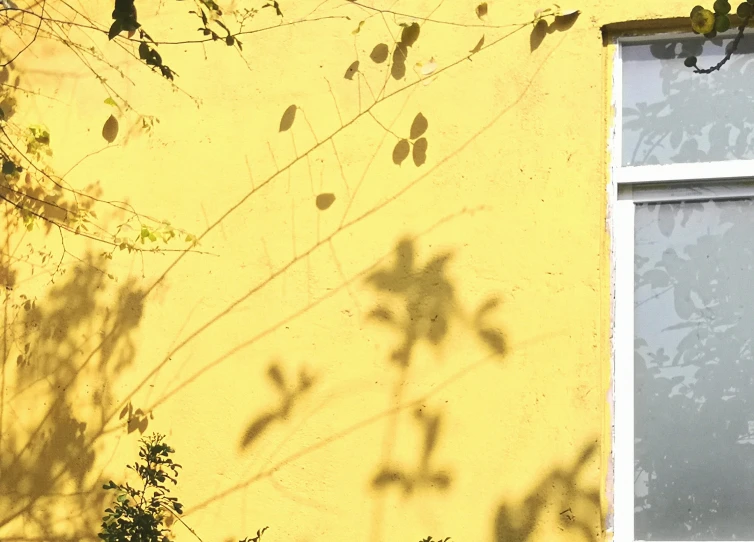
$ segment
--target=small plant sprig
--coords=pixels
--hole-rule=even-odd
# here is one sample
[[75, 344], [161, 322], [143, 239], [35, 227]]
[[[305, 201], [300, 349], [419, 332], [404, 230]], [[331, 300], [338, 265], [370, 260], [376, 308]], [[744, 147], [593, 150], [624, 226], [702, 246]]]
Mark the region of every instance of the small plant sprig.
[[143, 487], [139, 490], [127, 484], [117, 484], [111, 480], [102, 488], [115, 491], [117, 495], [111, 508], [106, 508], [99, 537], [106, 542], [169, 542], [169, 530], [165, 521], [169, 514], [178, 518], [183, 511], [183, 505], [174, 497], [170, 496], [170, 489], [165, 483], [170, 482], [176, 486], [180, 466], [169, 457], [175, 450], [164, 442], [164, 435], [156, 434], [141, 440], [139, 455], [141, 460], [127, 467], [136, 472], [143, 483]]
[[[139, 461], [127, 467], [137, 473], [143, 484], [141, 489], [134, 488], [128, 484], [117, 484], [111, 480], [102, 489], [115, 491], [117, 495], [113, 504], [105, 510], [101, 531], [98, 536], [106, 542], [171, 542], [171, 533], [165, 519], [171, 516], [177, 519], [201, 542], [203, 541], [190, 526], [180, 517], [183, 512], [183, 505], [174, 497], [170, 496], [170, 487], [165, 484], [169, 482], [177, 486], [177, 477], [182, 466], [174, 462], [170, 456], [176, 451], [164, 441], [164, 435], [154, 434], [140, 440]], [[269, 527], [265, 527], [257, 531], [256, 536], [245, 538], [239, 542], [261, 542], [262, 535]]]

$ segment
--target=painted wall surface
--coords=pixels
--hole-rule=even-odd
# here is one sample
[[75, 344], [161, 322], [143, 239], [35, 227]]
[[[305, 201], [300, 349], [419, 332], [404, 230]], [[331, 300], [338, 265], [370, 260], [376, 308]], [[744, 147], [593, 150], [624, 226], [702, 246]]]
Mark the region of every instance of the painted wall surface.
[[[610, 246], [607, 226], [608, 54], [599, 28], [610, 22], [686, 15], [687, 2], [598, 2], [594, 0], [562, 7], [582, 10], [572, 26], [524, 27], [540, 4], [490, 2], [486, 21], [477, 17], [474, 2], [399, 1], [374, 12], [348, 0], [281, 2], [286, 25], [245, 36], [243, 54], [220, 43], [163, 45], [159, 51], [178, 75], [173, 87], [105, 36], [73, 27], [55, 27], [110, 60], [110, 68], [79, 47], [70, 49], [43, 35], [3, 73], [3, 108], [17, 126], [44, 122], [52, 136], [50, 165], [70, 186], [108, 201], [126, 201], [137, 210], [203, 236], [197, 253], [130, 254], [117, 251], [110, 261], [99, 243], [37, 227], [28, 232], [4, 209], [0, 273], [5, 295], [0, 428], [0, 540], [95, 540], [105, 502], [102, 481], [124, 479], [142, 433], [164, 432], [184, 469], [176, 492], [187, 507], [185, 519], [204, 540], [237, 540], [267, 525], [266, 541], [417, 541], [429, 535], [460, 541], [601, 540], [608, 535], [610, 336]], [[137, 1], [142, 22], [157, 41], [197, 40], [189, 3], [169, 1], [153, 7]], [[421, 25], [420, 36], [408, 49], [404, 75], [377, 45], [393, 47], [409, 14]], [[87, 2], [77, 8], [105, 29], [111, 21], [108, 2]], [[267, 7], [247, 23], [247, 30], [279, 25], [275, 12]], [[97, 202], [99, 222], [113, 230], [123, 217]], [[112, 112], [120, 125], [116, 140], [106, 143], [102, 126]], [[10, 58], [20, 44], [4, 26], [2, 54]], [[437, 68], [425, 77], [415, 65], [433, 60]], [[194, 538], [185, 528], [174, 526], [178, 541]], [[65, 15], [67, 7], [50, 2], [47, 10]], [[160, 120], [145, 131], [144, 117]], [[120, 108], [103, 103], [111, 95]]]

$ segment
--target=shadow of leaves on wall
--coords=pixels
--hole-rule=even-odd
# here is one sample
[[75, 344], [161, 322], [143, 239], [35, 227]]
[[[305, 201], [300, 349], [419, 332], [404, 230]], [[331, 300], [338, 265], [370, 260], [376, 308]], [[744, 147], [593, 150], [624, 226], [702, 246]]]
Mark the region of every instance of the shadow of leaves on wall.
[[[5, 320], [3, 335], [6, 351], [3, 363], [3, 377], [6, 391], [0, 414], [3, 424], [0, 445], [0, 531], [9, 524], [22, 522], [26, 533], [43, 540], [96, 539], [103, 495], [97, 474], [92, 472], [97, 452], [94, 442], [105, 430], [114, 398], [112, 389], [118, 374], [132, 363], [134, 352], [133, 335], [142, 317], [142, 295], [130, 280], [115, 289], [101, 269], [94, 267], [94, 259], [90, 254], [56, 281], [43, 298], [21, 300], [9, 304], [11, 317]], [[60, 513], [68, 515], [65, 523], [60, 521]]]
[[438, 345], [446, 335], [450, 321], [455, 316], [457, 303], [455, 297], [455, 291], [446, 274], [446, 267], [451, 257], [450, 253], [444, 253], [434, 257], [422, 268], [417, 268], [415, 258], [415, 248], [412, 240], [404, 240], [399, 242], [395, 250], [395, 262], [392, 268], [377, 270], [367, 278], [367, 283], [378, 291], [387, 293], [402, 300], [404, 305], [402, 311], [395, 310], [386, 305], [379, 305], [369, 313], [369, 318], [394, 328], [403, 335], [402, 342], [394, 350], [391, 356], [392, 361], [403, 367], [408, 365], [413, 350], [418, 341], [424, 339], [433, 345]]
[[[484, 301], [471, 317], [467, 316], [458, 297], [457, 290], [448, 273], [453, 254], [446, 251], [434, 255], [423, 266], [419, 264], [414, 240], [406, 238], [397, 243], [392, 264], [377, 269], [366, 278], [366, 283], [387, 300], [377, 304], [368, 314], [368, 318], [394, 329], [401, 337], [400, 343], [391, 352], [390, 361], [398, 370], [393, 395], [396, 406], [400, 405], [403, 389], [409, 374], [409, 367], [416, 347], [422, 340], [437, 349], [446, 338], [452, 325], [459, 324], [470, 330], [497, 359], [505, 354], [504, 335], [492, 318], [501, 301], [493, 296]], [[405, 498], [420, 490], [447, 490], [453, 481], [448, 469], [435, 469], [430, 463], [438, 445], [441, 417], [439, 413], [425, 413], [423, 407], [415, 412], [422, 434], [422, 444], [415, 467], [396, 466], [393, 453], [399, 420], [396, 412], [388, 419], [387, 436], [377, 473], [372, 480], [372, 488], [379, 493], [390, 487], [401, 488]], [[414, 122], [420, 126], [413, 133], [422, 133], [427, 125], [419, 120]]]
[[497, 512], [494, 527], [494, 542], [525, 542], [531, 538], [537, 527], [549, 518], [557, 523], [560, 530], [574, 533], [572, 540], [580, 539], [586, 542], [597, 542], [600, 538], [601, 530], [601, 513], [599, 488], [585, 483], [580, 479], [591, 461], [596, 460], [599, 450], [597, 443], [592, 443], [585, 446], [573, 465], [564, 469], [555, 469], [545, 476], [520, 504], [501, 504]]
[[429, 463], [436, 448], [440, 429], [441, 415], [425, 413], [421, 407], [415, 411], [415, 418], [421, 426], [424, 437], [418, 467], [413, 471], [392, 467], [383, 468], [374, 479], [372, 485], [374, 489], [382, 489], [392, 485], [401, 487], [405, 496], [412, 494], [416, 489], [425, 488], [444, 490], [449, 489], [452, 479], [450, 473], [445, 470], [432, 469]]
[[273, 423], [287, 420], [296, 402], [304, 396], [315, 385], [315, 378], [304, 368], [300, 369], [297, 382], [293, 383], [286, 377], [279, 361], [275, 361], [270, 364], [267, 373], [268, 379], [280, 397], [279, 405], [275, 408], [258, 415], [254, 421], [250, 423], [241, 440], [240, 445], [241, 450], [248, 449]]
[[574, 25], [580, 14], [577, 10], [564, 15], [557, 16], [550, 22], [544, 19], [540, 19], [534, 26], [530, 35], [530, 51], [533, 52], [541, 45], [547, 35], [557, 32], [565, 31], [569, 29]]
[[[446, 336], [452, 320], [467, 323], [453, 285], [447, 275], [447, 268], [453, 256], [448, 251], [435, 256], [423, 267], [417, 267], [414, 240], [405, 239], [396, 244], [394, 266], [377, 270], [367, 277], [366, 282], [376, 290], [395, 299], [394, 303], [380, 304], [370, 311], [368, 318], [397, 330], [402, 336], [401, 343], [392, 351], [391, 358], [398, 366], [407, 367], [413, 351], [418, 341], [425, 340], [433, 346], [438, 346]], [[483, 303], [469, 323], [479, 337], [494, 353], [502, 355], [505, 351], [503, 333], [499, 328], [488, 322], [491, 312], [500, 305], [499, 299], [491, 298]]]
[[411, 153], [415, 165], [419, 167], [425, 163], [427, 158], [428, 141], [424, 135], [429, 126], [428, 121], [420, 111], [414, 119], [410, 128], [409, 136], [398, 140], [393, 150], [392, 157], [393, 163], [400, 166]]
[[418, 39], [420, 32], [420, 25], [415, 22], [409, 24], [402, 24], [402, 28], [401, 38], [396, 45], [393, 54], [393, 62], [391, 68], [391, 74], [394, 79], [399, 80], [406, 76], [406, 63], [408, 55], [408, 48], [412, 46]]

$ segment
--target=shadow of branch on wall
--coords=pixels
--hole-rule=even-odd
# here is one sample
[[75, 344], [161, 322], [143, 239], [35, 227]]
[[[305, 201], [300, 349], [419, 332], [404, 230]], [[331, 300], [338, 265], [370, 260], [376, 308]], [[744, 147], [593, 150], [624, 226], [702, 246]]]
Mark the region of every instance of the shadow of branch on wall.
[[375, 477], [372, 483], [374, 489], [379, 490], [391, 485], [396, 485], [402, 489], [404, 496], [409, 496], [417, 490], [425, 488], [434, 488], [440, 490], [446, 490], [450, 486], [452, 479], [450, 472], [446, 470], [434, 468], [430, 465], [431, 458], [437, 446], [442, 415], [438, 413], [428, 414], [420, 407], [415, 410], [414, 416], [419, 425], [423, 436], [421, 448], [418, 453], [419, 458], [418, 465], [409, 469], [393, 467], [384, 467]]
[[403, 422], [398, 409], [404, 400], [405, 389], [412, 377], [410, 372], [419, 344], [424, 342], [437, 351], [448, 338], [452, 325], [468, 329], [496, 359], [502, 359], [506, 350], [503, 332], [494, 322], [492, 317], [500, 302], [499, 298], [492, 296], [487, 299], [469, 317], [458, 295], [458, 287], [453, 283], [449, 269], [453, 256], [452, 252], [441, 252], [430, 257], [424, 265], [420, 265], [417, 247], [413, 239], [405, 238], [397, 243], [392, 264], [378, 268], [367, 277], [366, 283], [375, 293], [379, 301], [369, 314], [368, 319], [385, 325], [394, 330], [401, 339], [390, 355], [390, 364], [397, 369], [390, 397], [396, 410], [387, 419], [380, 461], [370, 486], [375, 492], [375, 504], [371, 524], [371, 540], [381, 540], [385, 511], [386, 490], [395, 487], [401, 489], [404, 499], [413, 496], [420, 490], [445, 492], [451, 487], [453, 480], [451, 468], [435, 467], [431, 461], [438, 448], [443, 407], [432, 404], [417, 408], [414, 413], [420, 433], [416, 464], [412, 466], [400, 465], [395, 457], [398, 444], [399, 427]]
[[[409, 377], [409, 369], [417, 345], [423, 341], [437, 349], [448, 337], [452, 325], [460, 325], [470, 330], [496, 358], [501, 358], [505, 352], [504, 334], [491, 320], [491, 313], [499, 306], [500, 300], [493, 296], [484, 301], [471, 317], [466, 315], [448, 270], [452, 260], [452, 253], [444, 252], [434, 255], [423, 266], [418, 263], [419, 258], [415, 241], [405, 237], [396, 244], [393, 263], [377, 269], [367, 277], [366, 284], [373, 289], [381, 300], [369, 313], [368, 319], [386, 325], [399, 335], [401, 341], [392, 351], [390, 361], [398, 370], [392, 393], [397, 407], [403, 399], [403, 389]], [[383, 462], [372, 482], [373, 489], [381, 490], [393, 485], [403, 488], [404, 495], [410, 495], [418, 488], [431, 488], [442, 491], [450, 487], [452, 479], [448, 471], [430, 469], [429, 460], [438, 443], [441, 413], [428, 414], [419, 409], [415, 412], [423, 438], [418, 464], [408, 469], [391, 465], [398, 417], [397, 411], [392, 415], [387, 430], [388, 435], [383, 450]]]
[[276, 422], [283, 422], [288, 420], [295, 404], [312, 388], [316, 380], [305, 367], [299, 370], [297, 382], [291, 382], [284, 372], [280, 361], [273, 361], [269, 366], [267, 373], [268, 378], [275, 390], [279, 395], [279, 403], [277, 407], [259, 414], [249, 425], [241, 440], [240, 447], [243, 450], [250, 448], [256, 439], [260, 436]]
[[499, 506], [494, 523], [494, 542], [525, 542], [532, 539], [538, 527], [556, 524], [558, 530], [573, 534], [569, 540], [581, 540], [585, 542], [598, 542], [601, 538], [602, 524], [599, 485], [592, 485], [583, 479], [584, 473], [589, 474], [589, 464], [599, 460], [599, 447], [596, 442], [585, 445], [573, 463], [565, 468], [552, 469], [519, 503], [504, 503]]
[[[59, 274], [56, 282], [41, 298], [30, 298], [7, 289], [3, 336], [4, 351], [2, 371], [3, 399], [0, 409], [0, 537], [4, 540], [22, 540], [1, 534], [6, 529], [29, 536], [25, 540], [47, 540], [51, 541], [95, 539], [104, 497], [97, 469], [104, 468], [94, 439], [104, 432], [109, 412], [115, 402], [113, 388], [116, 378], [133, 360], [135, 349], [133, 336], [142, 317], [142, 294], [131, 280], [116, 287], [89, 254], [78, 264]], [[8, 246], [6, 242], [3, 260], [4, 275], [9, 275]], [[139, 428], [145, 430], [147, 425], [140, 422]]]

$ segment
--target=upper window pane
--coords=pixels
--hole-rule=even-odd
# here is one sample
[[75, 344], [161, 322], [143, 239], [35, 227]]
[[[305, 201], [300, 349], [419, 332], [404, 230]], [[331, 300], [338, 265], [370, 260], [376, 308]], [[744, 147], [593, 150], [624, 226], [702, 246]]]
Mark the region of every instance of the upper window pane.
[[722, 69], [709, 75], [695, 74], [682, 63], [690, 55], [698, 56], [700, 67], [709, 67], [722, 59], [732, 38], [709, 40], [699, 38], [667, 39], [622, 44], [622, 98], [623, 102], [622, 149], [621, 166], [633, 166], [748, 159], [754, 158], [754, 87], [747, 83], [754, 73], [754, 36], [748, 35], [741, 41], [738, 51]]

